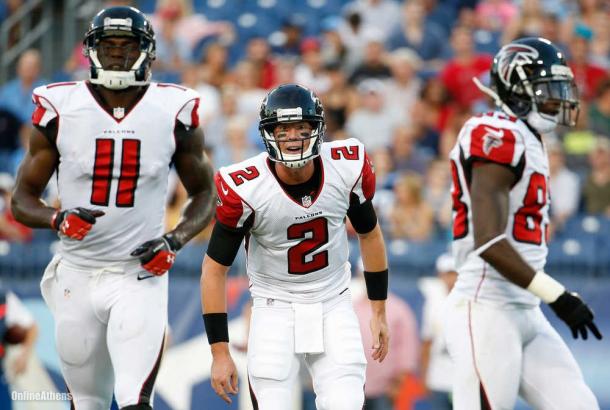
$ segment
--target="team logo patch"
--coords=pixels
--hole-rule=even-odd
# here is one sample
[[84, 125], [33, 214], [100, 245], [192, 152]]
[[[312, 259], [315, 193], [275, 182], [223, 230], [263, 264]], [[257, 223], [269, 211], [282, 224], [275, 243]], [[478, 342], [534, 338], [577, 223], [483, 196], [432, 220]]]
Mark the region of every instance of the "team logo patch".
[[503, 47], [499, 53], [497, 65], [498, 69], [498, 75], [501, 81], [507, 86], [511, 85], [510, 79], [515, 68], [527, 64], [531, 64], [539, 55], [538, 51], [530, 46], [512, 43], [514, 44], [509, 44]]
[[485, 155], [489, 155], [492, 149], [501, 147], [503, 143], [504, 130], [500, 129], [496, 130], [485, 126], [486, 133], [483, 138], [483, 151]]
[[117, 119], [122, 119], [125, 115], [125, 109], [122, 107], [115, 107], [117, 108], [113, 108], [113, 116]]

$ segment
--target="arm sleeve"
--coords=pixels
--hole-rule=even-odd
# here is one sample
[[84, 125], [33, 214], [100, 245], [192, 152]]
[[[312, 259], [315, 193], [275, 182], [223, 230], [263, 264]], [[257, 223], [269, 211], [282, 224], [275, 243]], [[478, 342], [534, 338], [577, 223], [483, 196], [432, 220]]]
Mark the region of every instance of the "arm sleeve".
[[372, 204], [371, 200], [367, 200], [363, 203], [359, 203], [357, 197], [352, 193], [352, 201], [350, 202], [350, 206], [347, 212], [347, 216], [348, 216], [352, 225], [358, 234], [364, 234], [373, 230], [377, 223], [377, 218], [375, 210]]
[[59, 114], [51, 102], [46, 98], [34, 93], [32, 96], [32, 101], [35, 106], [34, 112], [32, 114], [32, 123], [49, 141], [53, 145], [55, 145], [57, 137]]
[[240, 229], [232, 229], [219, 222], [217, 222], [214, 226], [210, 241], [206, 252], [209, 257], [224, 266], [231, 266], [236, 256], [242, 242], [249, 229], [248, 224]]

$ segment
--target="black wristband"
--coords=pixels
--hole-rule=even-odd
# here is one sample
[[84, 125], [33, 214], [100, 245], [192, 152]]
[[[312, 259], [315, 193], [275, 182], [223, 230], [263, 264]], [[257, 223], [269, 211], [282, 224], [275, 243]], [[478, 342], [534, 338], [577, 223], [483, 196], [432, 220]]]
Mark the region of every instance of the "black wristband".
[[209, 345], [210, 344], [221, 342], [229, 342], [228, 327], [228, 318], [227, 313], [210, 313], [206, 314], [203, 314], [203, 319]]
[[370, 272], [364, 271], [364, 276], [366, 284], [367, 293], [369, 300], [387, 300], [388, 284], [388, 269], [382, 271], [376, 272]]

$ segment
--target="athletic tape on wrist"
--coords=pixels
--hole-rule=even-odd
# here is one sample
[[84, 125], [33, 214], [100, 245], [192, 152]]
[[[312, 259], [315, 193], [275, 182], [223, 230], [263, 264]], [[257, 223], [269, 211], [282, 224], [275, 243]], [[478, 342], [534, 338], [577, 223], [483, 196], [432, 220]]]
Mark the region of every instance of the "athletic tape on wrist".
[[565, 287], [560, 283], [549, 275], [542, 271], [537, 271], [532, 280], [526, 289], [538, 297], [547, 304], [554, 302], [565, 292]]

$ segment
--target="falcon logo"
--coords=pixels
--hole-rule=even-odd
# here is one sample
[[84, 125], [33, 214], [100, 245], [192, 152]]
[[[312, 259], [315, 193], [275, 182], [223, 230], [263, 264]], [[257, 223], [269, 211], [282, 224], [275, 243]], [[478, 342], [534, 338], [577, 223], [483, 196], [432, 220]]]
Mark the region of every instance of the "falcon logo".
[[488, 127], [484, 127], [486, 133], [483, 138], [483, 151], [485, 155], [489, 155], [492, 149], [501, 147], [503, 143], [504, 131], [503, 129], [496, 130]]
[[497, 64], [498, 75], [500, 79], [507, 87], [511, 85], [510, 79], [515, 68], [527, 64], [531, 64], [539, 55], [538, 51], [530, 46], [512, 43], [503, 47], [499, 53]]

